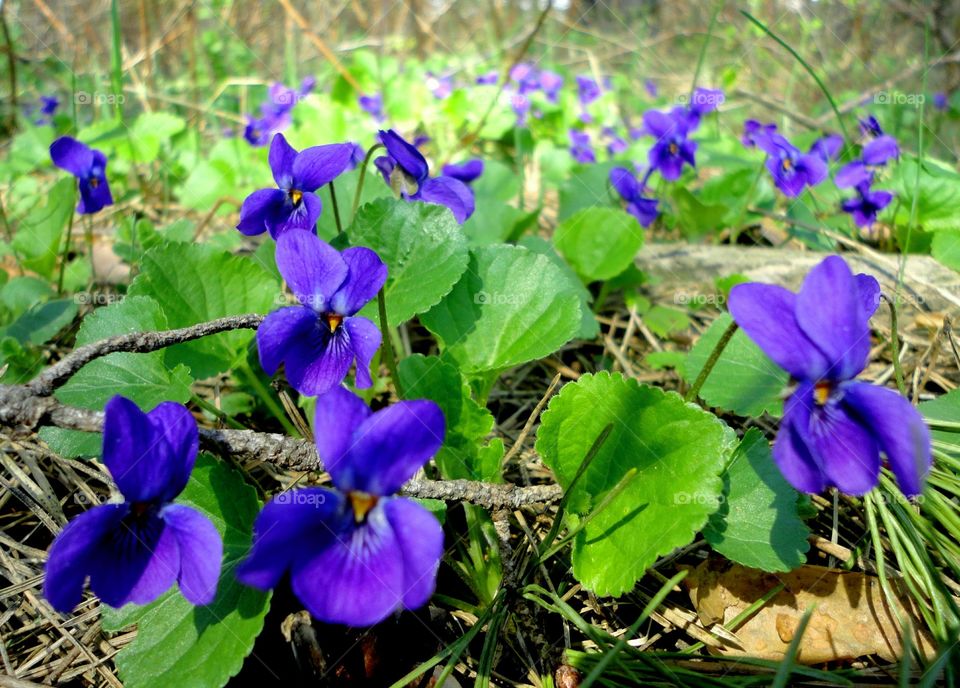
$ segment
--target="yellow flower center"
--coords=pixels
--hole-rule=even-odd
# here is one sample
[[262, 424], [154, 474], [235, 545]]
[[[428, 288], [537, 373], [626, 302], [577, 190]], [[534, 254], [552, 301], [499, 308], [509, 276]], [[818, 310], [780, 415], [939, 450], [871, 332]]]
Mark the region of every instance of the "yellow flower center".
[[368, 514], [376, 505], [379, 499], [378, 496], [359, 491], [352, 491], [347, 494], [353, 512], [356, 523], [362, 523], [366, 518]]

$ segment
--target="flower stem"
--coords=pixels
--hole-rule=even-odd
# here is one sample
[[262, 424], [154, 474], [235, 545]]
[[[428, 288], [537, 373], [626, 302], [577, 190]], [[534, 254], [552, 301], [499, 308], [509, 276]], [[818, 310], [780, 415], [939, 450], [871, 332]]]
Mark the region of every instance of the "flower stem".
[[381, 289], [378, 293], [378, 308], [380, 325], [382, 336], [383, 357], [394, 383], [398, 398], [402, 399], [404, 395], [397, 370], [397, 363], [393, 347], [390, 329], [387, 318], [384, 289]]
[[892, 356], [895, 378], [897, 383], [898, 389], [902, 395], [907, 396], [906, 387], [899, 355], [900, 351], [900, 345], [898, 331], [898, 315], [895, 301], [888, 296], [882, 293], [882, 297], [887, 301], [890, 310], [891, 324], [891, 344]]
[[736, 322], [732, 322], [723, 333], [696, 379], [684, 398], [686, 402], [692, 402], [696, 399], [703, 385], [731, 339], [739, 327]]
[[343, 230], [335, 189], [334, 183], [332, 180], [328, 183], [331, 198], [331, 202], [335, 221], [339, 237], [343, 235]]
[[58, 277], [57, 290], [58, 296], [62, 295], [64, 282], [65, 270], [70, 249], [71, 239], [74, 220], [76, 213], [75, 208], [71, 214], [66, 233], [64, 247], [61, 258]]
[[92, 216], [88, 214], [86, 217], [85, 228], [85, 239], [89, 255], [91, 269], [90, 284], [94, 284], [96, 281], [96, 276], [94, 250], [94, 236], [93, 231]]
[[360, 168], [360, 172], [356, 189], [354, 196], [352, 210], [352, 214], [355, 215], [359, 206], [361, 196], [366, 174], [367, 168], [374, 152], [384, 145], [380, 143], [376, 143], [368, 150]]
[[765, 169], [765, 165], [763, 161], [760, 164], [742, 204], [735, 222], [731, 228], [730, 245], [736, 245], [737, 240], [742, 230], [741, 226], [745, 217], [751, 199], [757, 187]]
[[242, 366], [237, 369], [237, 373], [241, 373], [246, 383], [250, 385], [265, 404], [270, 412], [283, 426], [286, 432], [291, 436], [297, 438], [301, 437], [300, 433], [287, 416], [283, 408], [272, 395], [268, 387], [262, 383], [257, 374], [250, 366]]

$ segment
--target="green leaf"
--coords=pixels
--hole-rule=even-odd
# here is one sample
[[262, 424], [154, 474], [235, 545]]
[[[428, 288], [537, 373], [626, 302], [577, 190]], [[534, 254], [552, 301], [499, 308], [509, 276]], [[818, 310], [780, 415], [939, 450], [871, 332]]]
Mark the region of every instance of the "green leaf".
[[581, 317], [577, 287], [549, 259], [518, 246], [497, 245], [473, 250], [466, 272], [450, 293], [435, 307], [421, 317], [422, 323], [442, 341], [444, 353], [459, 363], [462, 372], [467, 374], [498, 371], [549, 355], [575, 336], [580, 327]]
[[[117, 352], [92, 361], [79, 370], [55, 395], [61, 402], [86, 408], [99, 409], [114, 395], [121, 394], [148, 410], [163, 401], [186, 402], [190, 397], [190, 387], [193, 380], [185, 366], [177, 365], [171, 370], [166, 366], [163, 351], [146, 353]], [[156, 302], [148, 297], [132, 296], [124, 300], [96, 310], [84, 318], [77, 336], [77, 347], [117, 335], [167, 329], [167, 322]]]
[[518, 176], [513, 168], [499, 161], [487, 159], [484, 163], [484, 172], [472, 185], [477, 201], [478, 211], [483, 203], [494, 201], [506, 202], [516, 198], [520, 191], [520, 184]]
[[35, 208], [25, 217], [20, 220], [12, 244], [14, 250], [19, 257], [22, 266], [52, 280], [59, 253], [59, 248], [74, 209], [77, 183], [73, 177], [66, 177], [57, 182], [49, 192], [45, 206]]
[[[155, 247], [144, 255], [141, 271], [129, 288], [129, 294], [149, 296], [159, 303], [169, 328], [180, 328], [226, 316], [250, 313], [266, 313], [281, 303], [279, 286], [274, 277], [251, 257], [233, 255], [199, 244], [170, 243]], [[203, 379], [226, 371], [243, 359], [254, 335], [252, 330], [234, 330], [167, 348], [166, 359], [171, 365], [181, 363], [189, 367], [194, 378]]]
[[931, 252], [934, 258], [945, 266], [956, 271], [960, 272], [960, 232], [944, 230], [934, 234], [931, 246]]
[[473, 215], [463, 224], [462, 229], [468, 240], [471, 247], [505, 242], [512, 234], [516, 225], [524, 219], [526, 214], [519, 209], [502, 202], [492, 200], [478, 205]]
[[438, 205], [389, 199], [380, 199], [361, 207], [348, 232], [351, 244], [372, 248], [388, 266], [389, 270], [385, 291], [388, 320], [394, 326], [428, 310], [435, 305], [451, 290], [466, 268], [468, 257], [466, 239], [449, 209]]
[[539, 236], [526, 236], [521, 239], [520, 245], [534, 252], [545, 256], [566, 275], [571, 284], [576, 285], [576, 289], [580, 299], [581, 324], [576, 337], [585, 340], [593, 340], [599, 333], [599, 324], [592, 309], [593, 295], [582, 283], [577, 275], [567, 262], [558, 254], [553, 245], [547, 240]]
[[[579, 531], [574, 541], [572, 556], [574, 574], [583, 585], [601, 595], [618, 595], [630, 590], [656, 558], [690, 542], [719, 505], [723, 485], [720, 475], [735, 443], [735, 436], [719, 419], [671, 392], [666, 392], [617, 375], [602, 373], [585, 375], [576, 382], [568, 384], [551, 401], [541, 420], [535, 448], [568, 493], [568, 517], [573, 528], [619, 483], [632, 468], [638, 474]], [[613, 429], [576, 485], [569, 486], [595, 440], [609, 424]]]
[[10, 336], [16, 339], [22, 344], [40, 345], [48, 341], [62, 329], [72, 322], [78, 311], [77, 306], [73, 299], [58, 299], [32, 306], [15, 321], [10, 325], [0, 330], [0, 337]]
[[503, 456], [503, 443], [498, 437], [486, 443], [485, 438], [493, 432], [494, 416], [473, 399], [469, 387], [455, 366], [434, 356], [413, 355], [402, 360], [399, 365], [398, 374], [407, 399], [431, 399], [440, 406], [446, 420], [446, 434], [443, 446], [434, 459], [445, 479], [468, 479], [500, 482], [500, 461]]
[[583, 209], [559, 224], [552, 238], [559, 252], [586, 282], [609, 279], [619, 274], [632, 264], [644, 241], [643, 229], [634, 217], [621, 210], [610, 208], [595, 207]]
[[[788, 374], [773, 363], [747, 336], [742, 330], [738, 330], [732, 337], [700, 391], [700, 396], [710, 405], [744, 416], [758, 416], [765, 411], [777, 417], [783, 412], [781, 395], [788, 382]], [[696, 379], [723, 333], [733, 320], [728, 314], [722, 314], [700, 338], [689, 353], [684, 370], [685, 378], [690, 384]]]
[[[562, 222], [582, 209], [597, 206], [612, 208], [614, 202], [609, 181], [609, 171], [618, 164], [614, 162], [606, 162], [588, 165], [578, 165], [574, 167], [566, 181], [561, 187], [559, 193], [559, 201], [560, 205], [558, 219]], [[562, 152], [569, 157], [568, 151]]]
[[724, 498], [718, 511], [712, 515], [703, 533], [705, 538], [717, 552], [742, 565], [767, 571], [788, 571], [803, 564], [809, 547], [807, 537], [811, 532], [798, 515], [798, 493], [782, 476], [772, 458], [769, 444], [761, 432], [755, 428], [749, 428], [745, 434], [724, 474]]
[[54, 293], [48, 282], [31, 276], [21, 276], [12, 279], [0, 288], [0, 303], [9, 313], [11, 320], [19, 316], [32, 306], [51, 297]]
[[680, 231], [687, 237], [699, 237], [716, 230], [722, 228], [728, 207], [721, 204], [708, 204], [704, 203], [683, 186], [676, 186], [672, 195]]
[[[926, 419], [960, 423], [960, 390], [952, 390], [946, 394], [929, 401], [921, 402], [917, 408]], [[936, 429], [931, 429], [931, 436], [934, 441], [939, 441], [960, 449], [960, 433], [948, 430]]]
[[208, 455], [201, 453], [186, 489], [177, 501], [195, 508], [209, 517], [223, 537], [224, 557], [217, 595], [211, 606], [193, 607], [175, 588], [147, 606], [127, 605], [118, 610], [103, 608], [103, 627], [116, 632], [134, 623], [138, 625], [136, 638], [115, 657], [123, 684], [128, 688], [158, 688], [174, 685], [184, 688], [219, 688], [238, 672], [262, 628], [269, 605], [269, 594], [240, 584], [234, 577], [234, 569], [250, 547], [252, 525], [260, 506], [254, 491], [239, 474]]
[[102, 434], [61, 428], [53, 426], [44, 426], [39, 429], [38, 434], [43, 441], [56, 453], [65, 458], [81, 458], [100, 457], [102, 448]]

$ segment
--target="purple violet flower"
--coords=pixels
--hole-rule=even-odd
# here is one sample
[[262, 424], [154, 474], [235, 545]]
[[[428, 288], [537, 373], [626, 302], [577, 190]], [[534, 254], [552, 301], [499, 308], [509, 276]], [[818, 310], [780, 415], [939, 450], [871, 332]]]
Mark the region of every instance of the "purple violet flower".
[[818, 155], [824, 162], [828, 162], [837, 158], [842, 150], [844, 141], [842, 136], [835, 134], [830, 134], [817, 139], [811, 146], [810, 153]]
[[741, 141], [745, 147], [756, 147], [757, 143], [758, 136], [769, 136], [777, 132], [777, 126], [775, 123], [763, 124], [756, 120], [750, 119], [744, 120], [744, 129]]
[[[41, 95], [39, 101], [39, 116], [33, 120], [33, 123], [39, 126], [46, 125], [51, 123], [54, 115], [60, 104], [59, 99], [55, 96]], [[28, 107], [28, 114], [34, 110], [32, 105]]]
[[611, 184], [620, 196], [626, 203], [626, 211], [635, 217], [644, 228], [649, 227], [659, 215], [658, 204], [658, 199], [643, 196], [649, 172], [640, 183], [628, 169], [620, 167], [610, 169], [609, 178]]
[[575, 129], [569, 129], [569, 135], [571, 143], [570, 151], [571, 155], [577, 163], [584, 164], [591, 164], [596, 162], [596, 156], [588, 133]]
[[269, 314], [258, 329], [256, 334], [260, 363], [265, 372], [272, 376], [283, 362], [287, 379], [291, 386], [302, 394], [313, 396], [323, 394], [341, 383], [355, 360], [357, 388], [367, 388], [373, 385], [369, 370], [370, 362], [381, 342], [380, 330], [371, 320], [354, 315], [375, 297], [387, 278], [387, 268], [374, 251], [363, 247], [354, 247], [338, 252], [311, 232], [295, 229], [279, 235], [276, 248], [276, 265], [300, 305], [281, 308]]
[[797, 294], [777, 285], [754, 283], [737, 285], [730, 291], [729, 310], [737, 324], [778, 365], [785, 369], [798, 384], [786, 402], [780, 429], [773, 448], [773, 458], [786, 479], [798, 490], [817, 494], [831, 485], [851, 495], [864, 495], [877, 484], [883, 451], [904, 493], [911, 496], [921, 493], [923, 479], [931, 464], [930, 435], [919, 412], [905, 398], [893, 390], [854, 379], [867, 365], [871, 346], [869, 320], [879, 304], [880, 287], [873, 277], [861, 274], [855, 276], [842, 258], [830, 255], [810, 271]]
[[96, 213], [104, 207], [114, 204], [106, 176], [107, 157], [100, 151], [91, 148], [71, 137], [65, 136], [54, 141], [50, 146], [50, 153], [53, 164], [77, 177], [80, 199], [76, 207], [76, 212], [82, 214]]
[[442, 171], [444, 176], [451, 177], [459, 180], [465, 184], [470, 184], [482, 175], [484, 168], [484, 161], [478, 158], [465, 161], [461, 163], [449, 163], [443, 166]]
[[453, 79], [452, 75], [436, 75], [432, 72], [426, 72], [426, 85], [436, 99], [441, 100], [448, 98], [451, 94], [453, 90]]
[[644, 88], [647, 94], [652, 98], [656, 98], [659, 92], [656, 83], [651, 79], [646, 79], [644, 83]]
[[626, 140], [621, 137], [613, 127], [603, 127], [601, 131], [607, 142], [606, 145], [608, 155], [612, 158], [626, 151], [628, 147]]
[[427, 161], [415, 146], [406, 141], [393, 130], [380, 130], [379, 137], [387, 151], [387, 155], [378, 157], [374, 162], [387, 183], [400, 198], [411, 201], [421, 201], [445, 206], [451, 210], [458, 223], [462, 224], [471, 216], [475, 208], [475, 201], [473, 193], [468, 186], [458, 179], [446, 175], [430, 178]]
[[933, 105], [936, 110], [940, 111], [944, 111], [948, 109], [949, 104], [947, 95], [943, 92], [938, 92], [933, 95]]
[[510, 100], [512, 108], [517, 118], [516, 127], [524, 127], [527, 121], [527, 117], [530, 110], [530, 102], [526, 95], [518, 92], [511, 95]]
[[674, 108], [669, 114], [653, 110], [643, 113], [644, 132], [657, 138], [648, 153], [648, 161], [651, 169], [657, 169], [666, 181], [675, 181], [680, 178], [685, 164], [695, 167], [695, 155], [697, 143], [687, 138], [693, 127], [687, 112], [682, 108]]
[[236, 228], [246, 235], [258, 235], [267, 230], [275, 240], [285, 230], [296, 228], [313, 232], [322, 209], [321, 199], [315, 193], [317, 189], [333, 180], [353, 164], [355, 145], [350, 143], [324, 145], [311, 147], [299, 152], [290, 146], [283, 135], [279, 133], [274, 136], [269, 153], [269, 163], [278, 189], [260, 189], [248, 195], [241, 206], [239, 223]]
[[814, 187], [827, 177], [828, 172], [826, 163], [818, 153], [814, 152], [804, 154], [779, 133], [757, 134], [754, 138], [757, 146], [767, 154], [766, 166], [772, 177], [776, 186], [788, 197], [797, 197], [806, 186]]
[[882, 190], [871, 190], [869, 181], [856, 184], [857, 197], [843, 200], [841, 204], [842, 210], [852, 215], [855, 223], [858, 227], [870, 227], [876, 220], [877, 214], [891, 203], [894, 196], [890, 191]]
[[871, 114], [859, 120], [859, 124], [862, 134], [867, 139], [862, 148], [861, 159], [866, 165], [884, 166], [888, 160], [899, 157], [899, 147], [894, 137], [885, 133], [876, 118]]
[[725, 95], [722, 89], [713, 89], [697, 87], [692, 94], [689, 105], [687, 109], [687, 116], [691, 125], [690, 127], [691, 131], [697, 128], [702, 116], [716, 110], [725, 100]]
[[383, 103], [381, 94], [377, 94], [368, 95], [361, 95], [358, 99], [358, 103], [360, 108], [372, 116], [377, 123], [384, 121]]
[[542, 91], [549, 102], [554, 103], [558, 103], [559, 94], [564, 82], [563, 77], [555, 72], [545, 70], [540, 72], [539, 79], [539, 86]]
[[98, 505], [73, 519], [52, 542], [45, 571], [44, 596], [59, 612], [68, 613], [81, 601], [84, 583], [89, 576], [90, 588], [109, 606], [120, 607], [127, 603], [146, 604], [158, 598], [176, 582], [185, 598], [195, 605], [209, 604], [215, 597], [223, 550], [220, 534], [208, 518], [193, 508], [172, 502], [188, 483], [198, 450], [198, 433], [195, 420], [183, 405], [165, 401], [146, 415], [128, 398], [115, 396], [106, 404], [103, 438], [103, 460], [123, 496], [123, 502]]
[[293, 592], [312, 615], [321, 621], [359, 627], [378, 623], [400, 608], [415, 609], [426, 603], [433, 593], [444, 546], [443, 529], [435, 517], [417, 502], [393, 495], [441, 448], [446, 426], [440, 407], [428, 400], [402, 401], [374, 413], [355, 395], [339, 386], [317, 399], [314, 429], [318, 453], [333, 481], [333, 489], [318, 487], [301, 488], [279, 494], [265, 506], [255, 521], [252, 549], [247, 559], [238, 566], [237, 577], [244, 584], [264, 590], [276, 587], [288, 571]]
[[492, 70], [476, 77], [476, 85], [496, 85], [499, 80], [499, 72], [496, 70]]

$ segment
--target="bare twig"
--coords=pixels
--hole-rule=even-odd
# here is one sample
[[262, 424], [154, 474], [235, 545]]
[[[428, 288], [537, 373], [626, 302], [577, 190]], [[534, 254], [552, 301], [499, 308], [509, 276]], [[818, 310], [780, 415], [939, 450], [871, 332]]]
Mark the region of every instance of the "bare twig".
[[52, 366], [48, 368], [26, 385], [26, 389], [33, 395], [47, 396], [63, 384], [82, 367], [91, 361], [114, 352], [132, 352], [145, 353], [218, 333], [239, 329], [256, 329], [265, 317], [256, 313], [236, 316], [231, 316], [183, 328], [159, 332], [143, 332], [116, 336], [78, 348]]
[[[313, 444], [280, 434], [241, 430], [200, 428], [201, 445], [206, 449], [220, 455], [227, 455], [240, 462], [260, 461], [269, 463], [281, 469], [320, 472], [324, 470]], [[26, 386], [0, 385], [0, 423], [29, 432], [44, 424], [70, 429], [97, 432], [102, 430], [104, 413], [64, 405], [51, 396], [36, 395]], [[413, 480], [404, 486], [401, 493], [409, 496], [454, 501], [465, 501], [487, 508], [516, 508], [537, 503], [549, 503], [557, 501], [562, 497], [561, 487], [554, 485], [520, 487], [510, 484], [499, 484], [460, 480], [445, 481]]]

